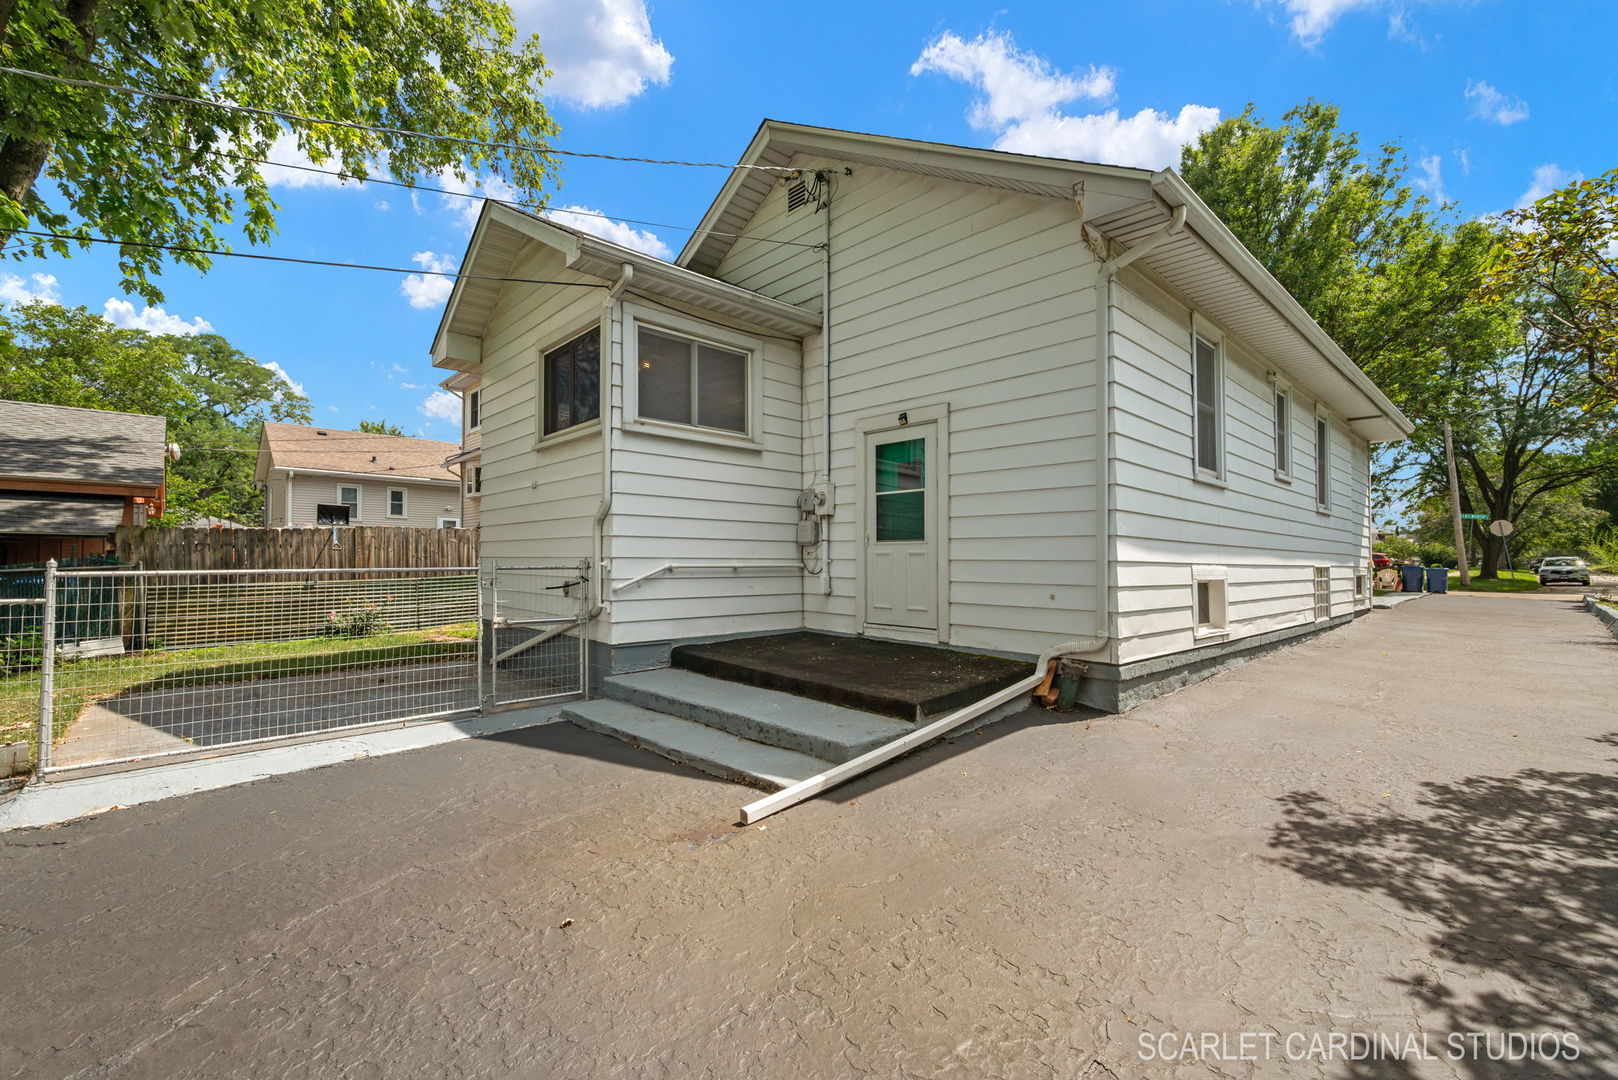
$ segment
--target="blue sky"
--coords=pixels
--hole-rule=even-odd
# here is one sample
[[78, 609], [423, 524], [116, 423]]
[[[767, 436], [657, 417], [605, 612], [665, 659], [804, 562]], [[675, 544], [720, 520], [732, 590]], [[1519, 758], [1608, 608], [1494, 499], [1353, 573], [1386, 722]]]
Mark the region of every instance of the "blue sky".
[[[1174, 164], [1179, 142], [1251, 101], [1270, 119], [1310, 96], [1334, 103], [1367, 145], [1394, 140], [1407, 148], [1414, 178], [1469, 217], [1507, 209], [1574, 177], [1595, 175], [1618, 164], [1618, 86], [1610, 43], [1618, 37], [1618, 6], [1604, 0], [1525, 4], [1502, 0], [1191, 0], [1143, 5], [832, 4], [736, 5], [685, 0], [515, 0], [519, 25], [540, 34], [555, 74], [544, 92], [562, 128], [560, 146], [586, 151], [710, 161], [734, 160], [764, 117], [918, 138], [1152, 167]], [[162, 281], [167, 301], [157, 311], [119, 293], [112, 259], [95, 253], [0, 266], [0, 301], [41, 295], [104, 313], [115, 322], [173, 333], [210, 327], [303, 388], [319, 422], [340, 428], [381, 417], [427, 437], [454, 438], [456, 429], [426, 357], [447, 290], [438, 279], [221, 259], [207, 276], [176, 268]], [[269, 253], [350, 262], [453, 268], [462, 253], [477, 202], [377, 186], [307, 185], [308, 176], [285, 172], [275, 187], [281, 225]], [[694, 225], [725, 177], [722, 170], [567, 160], [550, 204], [681, 226]], [[686, 231], [569, 215], [561, 220], [662, 255], [678, 252]], [[289, 145], [282, 160], [302, 161]]]

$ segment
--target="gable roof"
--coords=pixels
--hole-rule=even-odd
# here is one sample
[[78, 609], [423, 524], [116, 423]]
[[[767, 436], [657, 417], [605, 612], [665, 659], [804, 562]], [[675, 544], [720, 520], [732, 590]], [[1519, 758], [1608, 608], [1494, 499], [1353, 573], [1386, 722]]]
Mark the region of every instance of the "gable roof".
[[[809, 159], [921, 174], [1076, 203], [1075, 217], [1117, 252], [1140, 244], [1170, 222], [1177, 208], [1185, 208], [1185, 227], [1135, 261], [1195, 311], [1216, 321], [1278, 369], [1278, 373], [1341, 416], [1357, 434], [1371, 441], [1402, 440], [1414, 427], [1176, 173], [1048, 158], [765, 120], [738, 163], [785, 167]], [[706, 274], [714, 274], [782, 174], [754, 169], [735, 169], [677, 259], [679, 265]]]
[[434, 340], [432, 359], [436, 367], [471, 371], [478, 361], [457, 352], [479, 340], [503, 289], [521, 280], [510, 275], [526, 245], [535, 241], [561, 253], [568, 271], [558, 287], [596, 289], [604, 300], [623, 278], [625, 264], [634, 269], [622, 291], [655, 300], [697, 306], [762, 331], [800, 337], [820, 327], [819, 314], [637, 251], [506, 204], [486, 201], [460, 266], [460, 270]]
[[326, 472], [400, 480], [421, 480], [458, 483], [458, 473], [444, 465], [445, 459], [461, 450], [458, 443], [293, 424], [266, 422], [261, 436], [260, 473], [273, 468], [301, 471]]
[[165, 479], [166, 418], [159, 416], [12, 401], [0, 401], [0, 487], [5, 479], [130, 485], [149, 488], [161, 485]]

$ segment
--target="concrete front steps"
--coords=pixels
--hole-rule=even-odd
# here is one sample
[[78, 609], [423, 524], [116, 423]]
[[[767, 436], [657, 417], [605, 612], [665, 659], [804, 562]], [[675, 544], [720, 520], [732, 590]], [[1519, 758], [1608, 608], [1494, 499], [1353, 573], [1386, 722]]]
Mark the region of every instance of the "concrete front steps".
[[618, 675], [603, 681], [598, 698], [565, 706], [560, 715], [578, 726], [612, 736], [722, 778], [773, 792], [858, 756], [914, 729], [908, 723], [770, 689], [712, 678], [677, 668]]

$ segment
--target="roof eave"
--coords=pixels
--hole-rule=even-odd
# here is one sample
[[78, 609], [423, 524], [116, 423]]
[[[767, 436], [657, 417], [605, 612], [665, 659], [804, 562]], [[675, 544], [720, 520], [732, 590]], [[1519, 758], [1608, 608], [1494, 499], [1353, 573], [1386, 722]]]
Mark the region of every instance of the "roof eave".
[[[1332, 365], [1339, 375], [1355, 387], [1386, 422], [1385, 435], [1370, 441], [1402, 441], [1414, 431], [1414, 425], [1314, 320], [1290, 292], [1271, 274], [1202, 200], [1186, 181], [1172, 170], [1164, 169], [1152, 176], [1153, 189], [1172, 207], [1185, 205], [1188, 223], [1220, 256]], [[1366, 417], [1353, 422], [1368, 430], [1377, 427]]]

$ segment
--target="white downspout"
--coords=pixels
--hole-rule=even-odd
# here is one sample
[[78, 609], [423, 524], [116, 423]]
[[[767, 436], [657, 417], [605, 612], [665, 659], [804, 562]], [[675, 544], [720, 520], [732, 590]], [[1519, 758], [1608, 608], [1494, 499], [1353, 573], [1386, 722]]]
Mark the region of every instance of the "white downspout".
[[[826, 195], [823, 252], [822, 349], [824, 482], [830, 487], [832, 482], [832, 457], [831, 358], [831, 255], [832, 233], [832, 198], [829, 189]], [[827, 524], [822, 564], [823, 594], [829, 596], [833, 591], [830, 528]]]
[[1173, 209], [1171, 219], [1165, 226], [1125, 252], [1098, 264], [1096, 278], [1096, 489], [1095, 551], [1096, 597], [1092, 636], [1046, 650], [1050, 656], [1095, 652], [1105, 647], [1117, 637], [1113, 622], [1117, 596], [1111, 564], [1112, 524], [1114, 371], [1113, 357], [1114, 315], [1114, 280], [1120, 271], [1178, 234], [1185, 225], [1187, 210], [1183, 204]]
[[[609, 324], [609, 347], [607, 351], [606, 374], [600, 388], [604, 397], [601, 421], [602, 437], [602, 493], [592, 523], [592, 570], [596, 586], [591, 590], [593, 602], [590, 610], [582, 616], [582, 622], [587, 624], [599, 616], [604, 609], [608, 588], [608, 569], [604, 564], [604, 523], [611, 510], [613, 491], [612, 466], [612, 426], [611, 422], [613, 357], [610, 347], [610, 334], [614, 308], [634, 278], [634, 266], [624, 261], [619, 279], [609, 288], [604, 306]], [[620, 337], [622, 333], [620, 317]]]

